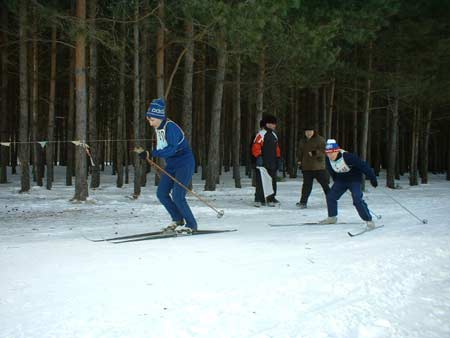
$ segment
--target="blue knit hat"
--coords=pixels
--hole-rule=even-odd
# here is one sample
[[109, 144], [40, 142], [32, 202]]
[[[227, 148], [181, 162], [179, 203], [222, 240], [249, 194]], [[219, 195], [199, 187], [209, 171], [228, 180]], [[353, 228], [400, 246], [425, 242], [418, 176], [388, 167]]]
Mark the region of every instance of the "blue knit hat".
[[159, 99], [154, 99], [151, 103], [146, 113], [146, 117], [151, 117], [159, 119], [164, 119], [165, 117], [165, 105], [166, 107], [165, 100], [162, 98], [157, 98]]
[[325, 148], [325, 152], [327, 153], [336, 152], [340, 150], [340, 148], [335, 139], [328, 139]]

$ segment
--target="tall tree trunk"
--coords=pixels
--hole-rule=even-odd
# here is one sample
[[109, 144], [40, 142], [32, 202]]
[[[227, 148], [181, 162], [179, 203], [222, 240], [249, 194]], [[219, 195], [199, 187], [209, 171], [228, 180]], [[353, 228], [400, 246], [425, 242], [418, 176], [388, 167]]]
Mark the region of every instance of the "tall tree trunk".
[[32, 143], [33, 171], [35, 181], [38, 186], [43, 186], [43, 182], [41, 168], [42, 148], [38, 141], [40, 139], [39, 130], [39, 69], [38, 50], [37, 19], [37, 15], [35, 11], [33, 14], [34, 18], [33, 22], [32, 45], [32, 76], [31, 105], [32, 124], [31, 122]]
[[415, 106], [413, 116], [413, 123], [411, 135], [411, 148], [410, 169], [409, 182], [411, 186], [418, 185], [418, 148], [420, 129], [420, 108]]
[[423, 132], [422, 149], [421, 156], [422, 154], [422, 161], [420, 162], [421, 168], [421, 183], [423, 184], [427, 184], [428, 182], [429, 157], [429, 142], [431, 125], [432, 115], [432, 110], [433, 109], [429, 108], [426, 118], [425, 123], [425, 127]]
[[[362, 160], [367, 160], [368, 148], [369, 123], [371, 105], [372, 83], [371, 79], [372, 65], [372, 42], [369, 43], [368, 68], [368, 76], [366, 84], [366, 95], [365, 106], [363, 114], [361, 123], [362, 127], [360, 152], [360, 156]], [[363, 191], [365, 187], [365, 179], [363, 179], [362, 184]]]
[[241, 134], [241, 86], [240, 82], [241, 74], [241, 60], [239, 54], [236, 58], [235, 81], [235, 89], [233, 113], [233, 122], [234, 124], [232, 128], [233, 132], [233, 138], [232, 136], [233, 144], [233, 175], [235, 182], [235, 188], [241, 188], [240, 165], [240, 156]]
[[291, 94], [289, 113], [290, 118], [289, 139], [289, 144], [292, 145], [288, 148], [289, 160], [288, 170], [289, 178], [297, 178], [297, 155], [295, 152], [296, 135], [296, 122], [298, 122], [298, 112], [297, 108], [298, 94], [295, 87], [290, 90]]
[[368, 149], [368, 140], [369, 124], [369, 120], [371, 105], [372, 83], [371, 79], [372, 63], [372, 41], [369, 45], [368, 66], [368, 76], [366, 84], [366, 95], [364, 112], [363, 112], [361, 124], [362, 125], [361, 146], [360, 154], [362, 159], [365, 160], [367, 159]]
[[357, 154], [358, 152], [358, 106], [359, 108], [358, 101], [358, 81], [356, 77], [355, 76], [354, 83], [354, 92], [353, 105], [352, 134], [353, 138], [352, 147], [354, 153]]
[[314, 111], [313, 122], [312, 120], [314, 128], [317, 132], [319, 131], [320, 109], [320, 94], [318, 86], [313, 89], [314, 103], [314, 108], [313, 113]]
[[[89, 133], [90, 147], [90, 154], [94, 163], [92, 167], [90, 187], [93, 188], [98, 188], [100, 184], [99, 150], [97, 140], [98, 140], [97, 121], [97, 65], [98, 61], [97, 50], [97, 43], [95, 38], [90, 39], [89, 52], [89, 107], [88, 105], [89, 112], [89, 125], [88, 129]], [[89, 13], [91, 34], [95, 34], [96, 30], [96, 26], [95, 21], [97, 9], [97, 0], [89, 0]]]
[[214, 191], [216, 187], [216, 183], [219, 177], [220, 147], [220, 127], [222, 104], [223, 93], [226, 65], [226, 44], [223, 36], [221, 33], [218, 38], [217, 57], [217, 70], [215, 87], [212, 105], [211, 120], [209, 145], [207, 171], [205, 186], [205, 190], [210, 191]]
[[[125, 118], [125, 79], [126, 57], [126, 52], [125, 48], [126, 38], [125, 29], [123, 25], [122, 34], [122, 44], [120, 52], [119, 80], [119, 86], [118, 101], [116, 125], [116, 137], [118, 140], [122, 140], [126, 138], [126, 132], [124, 124]], [[123, 178], [124, 170], [124, 150], [126, 150], [126, 143], [123, 141], [118, 141], [116, 148], [116, 170], [117, 174], [116, 185], [119, 188], [123, 187], [124, 181], [124, 176]]]
[[193, 78], [194, 54], [194, 43], [193, 39], [194, 35], [194, 26], [192, 18], [188, 18], [185, 23], [186, 45], [185, 65], [184, 69], [183, 100], [183, 113], [182, 117], [183, 125], [183, 129], [186, 138], [190, 145], [192, 142], [192, 110]]
[[[0, 141], [5, 142], [9, 141], [8, 132], [8, 60], [8, 33], [7, 35], [8, 27], [8, 12], [6, 7], [3, 2], [0, 6], [1, 10], [1, 26], [2, 30], [0, 44], [4, 45], [0, 52], [1, 72], [1, 81], [0, 96], [1, 100], [0, 115]], [[0, 184], [7, 183], [7, 168], [10, 148], [4, 146], [0, 146]]]
[[46, 188], [51, 191], [52, 188], [53, 179], [54, 173], [53, 161], [54, 147], [55, 116], [55, 103], [56, 81], [56, 51], [57, 53], [56, 44], [57, 32], [56, 28], [56, 24], [53, 24], [51, 37], [52, 41], [51, 46], [51, 64], [50, 79], [49, 102], [48, 122], [47, 129], [47, 139], [49, 142], [46, 149], [46, 157], [47, 173]]
[[[134, 86], [134, 100], [133, 104], [134, 112], [133, 124], [135, 141], [135, 145], [139, 147], [143, 145], [142, 142], [140, 122], [141, 118], [140, 109], [140, 77], [139, 42], [140, 42], [139, 35], [139, 3], [140, 2], [136, 1], [135, 8], [135, 21], [133, 25], [134, 49], [134, 80], [133, 78]], [[134, 152], [134, 190], [133, 197], [138, 198], [141, 192], [142, 181], [141, 172], [142, 167], [140, 159], [138, 153]]]
[[388, 188], [395, 189], [395, 183], [397, 163], [398, 156], [397, 152], [398, 148], [398, 136], [399, 128], [398, 130], [399, 112], [399, 97], [397, 87], [394, 92], [393, 100], [394, 100], [390, 108], [391, 117], [389, 126], [390, 130], [389, 140], [390, 140], [388, 156], [386, 184]]
[[263, 50], [260, 55], [259, 59], [258, 68], [257, 78], [256, 91], [256, 113], [255, 130], [259, 130], [259, 123], [263, 116], [264, 106], [264, 86], [266, 67], [265, 55], [265, 51]]
[[[86, 38], [85, 34], [86, 24], [86, 0], [77, 0], [76, 9], [77, 17], [79, 21], [79, 30], [76, 35], [75, 48], [75, 80], [76, 102], [76, 124], [75, 137], [77, 141], [86, 142], [87, 130], [87, 99], [86, 76]], [[76, 146], [75, 157], [76, 167], [75, 172], [76, 176], [75, 187], [75, 192], [73, 200], [78, 201], [85, 201], [88, 196], [87, 171], [87, 165], [86, 152], [83, 146]]]
[[74, 145], [70, 141], [74, 140], [75, 118], [75, 86], [74, 76], [75, 64], [75, 56], [72, 50], [70, 54], [71, 60], [70, 59], [69, 79], [69, 83], [68, 106], [67, 111], [68, 111], [66, 128], [67, 130], [66, 138], [67, 142], [67, 152], [66, 175], [66, 185], [71, 186], [74, 173], [74, 167], [75, 163], [74, 159], [75, 153]]
[[332, 128], [333, 112], [334, 108], [335, 92], [335, 78], [332, 78], [331, 83], [330, 93], [330, 97], [328, 109], [327, 124], [327, 137], [330, 138], [332, 137]]
[[321, 121], [320, 132], [325, 138], [329, 138], [329, 135], [327, 135], [327, 87], [325, 84], [322, 88], [322, 106]]
[[[149, 38], [150, 32], [148, 23], [143, 23], [141, 27], [140, 42], [141, 40], [141, 55], [140, 60], [141, 64], [140, 75], [140, 89], [141, 113], [146, 111], [148, 106], [147, 100], [148, 96], [150, 67], [150, 61]], [[150, 133], [150, 127], [142, 115], [140, 126], [140, 134], [143, 140], [142, 143], [144, 148], [147, 149], [151, 148], [151, 141], [145, 140]], [[147, 174], [150, 168], [147, 162], [143, 162], [142, 164], [141, 177], [141, 183], [143, 187], [146, 186], [147, 180]], [[143, 11], [145, 12], [149, 11], [150, 5], [149, 0], [145, 0], [143, 6]]]
[[[158, 12], [157, 14], [160, 24], [157, 31], [156, 52], [156, 67], [157, 89], [157, 95], [160, 99], [164, 97], [165, 89], [165, 74], [164, 70], [165, 54], [164, 46], [165, 34], [165, 0], [158, 0]], [[158, 185], [160, 180], [159, 175], [155, 175], [155, 185]], [[164, 160], [157, 158], [156, 160], [156, 164], [163, 165]]]
[[21, 188], [20, 192], [28, 192], [30, 189], [29, 155], [29, 143], [28, 130], [29, 118], [28, 95], [28, 68], [27, 61], [28, 57], [27, 48], [27, 10], [28, 0], [20, 0], [19, 15], [19, 38], [20, 42], [19, 53], [19, 80], [20, 86], [19, 99], [20, 103], [19, 134], [19, 154], [21, 177]]
[[199, 158], [198, 157], [198, 162], [201, 166], [202, 171], [201, 174], [201, 178], [203, 181], [206, 177], [206, 166], [207, 144], [207, 140], [206, 135], [207, 131], [206, 122], [206, 92], [206, 48], [202, 45], [198, 53], [198, 58], [197, 62], [198, 68], [197, 91], [197, 104], [196, 102], [197, 107], [196, 111], [198, 118], [198, 126], [199, 130], [198, 137], [197, 146]]
[[447, 168], [446, 179], [450, 181], [450, 122], [448, 126], [447, 130], [448, 129], [446, 137], [447, 141]]
[[260, 129], [255, 129], [253, 116], [256, 115], [252, 112], [254, 112], [253, 105], [252, 106], [254, 96], [252, 91], [248, 89], [247, 106], [246, 129], [245, 153], [246, 155], [246, 173], [249, 178], [252, 178], [252, 186], [255, 186], [255, 178], [253, 174], [254, 170], [252, 167], [251, 154], [251, 146], [256, 132]]

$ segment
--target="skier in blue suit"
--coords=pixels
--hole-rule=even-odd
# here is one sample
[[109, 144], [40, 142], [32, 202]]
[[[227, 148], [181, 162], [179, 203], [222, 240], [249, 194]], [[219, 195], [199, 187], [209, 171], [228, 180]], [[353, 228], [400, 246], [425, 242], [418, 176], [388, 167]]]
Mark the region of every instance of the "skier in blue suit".
[[374, 228], [375, 225], [367, 205], [363, 198], [363, 194], [361, 188], [362, 174], [365, 174], [373, 187], [378, 187], [377, 179], [372, 168], [364, 161], [355, 155], [346, 151], [341, 149], [334, 139], [328, 139], [325, 150], [327, 156], [326, 161], [326, 167], [328, 171], [333, 179], [334, 183], [330, 190], [326, 196], [328, 212], [328, 217], [319, 223], [324, 224], [333, 224], [337, 222], [337, 213], [338, 215], [337, 203], [340, 198], [347, 190], [351, 191], [354, 206], [357, 210], [359, 215], [367, 224], [367, 228]]
[[[155, 130], [157, 138], [156, 148], [151, 152], [151, 156], [164, 158], [166, 162], [165, 170], [184, 185], [188, 186], [192, 179], [195, 163], [193, 154], [181, 128], [177, 124], [166, 117], [165, 112], [165, 101], [162, 97], [152, 101], [146, 114], [146, 118], [148, 122]], [[157, 190], [157, 196], [159, 200], [164, 206], [172, 218], [172, 223], [163, 230], [172, 230], [190, 232], [197, 230], [197, 223], [186, 200], [186, 190], [182, 187], [174, 182], [171, 178], [163, 173], [161, 173], [161, 178]], [[140, 159], [147, 159], [150, 155], [148, 151], [144, 151], [139, 154]]]

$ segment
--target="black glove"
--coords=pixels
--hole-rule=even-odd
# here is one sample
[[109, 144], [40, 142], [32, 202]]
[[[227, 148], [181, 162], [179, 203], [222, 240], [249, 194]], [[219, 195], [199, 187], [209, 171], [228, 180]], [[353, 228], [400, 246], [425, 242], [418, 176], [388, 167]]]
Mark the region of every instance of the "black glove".
[[263, 160], [262, 156], [258, 156], [260, 157], [256, 158], [256, 166], [258, 167], [262, 167], [263, 165]]
[[378, 183], [376, 179], [371, 179], [370, 182], [371, 184], [375, 189], [378, 185]]
[[138, 154], [140, 159], [145, 160], [147, 159], [149, 155], [148, 151], [145, 150], [143, 151]]

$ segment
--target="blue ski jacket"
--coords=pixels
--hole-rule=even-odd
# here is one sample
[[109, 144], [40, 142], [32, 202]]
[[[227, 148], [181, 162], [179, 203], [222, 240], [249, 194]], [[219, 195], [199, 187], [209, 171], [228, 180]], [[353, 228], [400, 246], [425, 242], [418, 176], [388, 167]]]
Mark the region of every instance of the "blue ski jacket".
[[340, 153], [334, 162], [327, 157], [326, 160], [326, 167], [328, 171], [332, 177], [334, 181], [350, 182], [353, 181], [362, 181], [362, 174], [365, 174], [368, 179], [372, 181], [377, 181], [376, 176], [372, 168], [368, 165], [366, 161], [361, 160], [358, 156], [340, 149]]
[[155, 129], [157, 138], [157, 143], [156, 148], [152, 152], [152, 157], [160, 157], [165, 159], [168, 168], [178, 168], [193, 165], [195, 163], [193, 154], [181, 128], [174, 122], [168, 119], [164, 119], [159, 127]]

